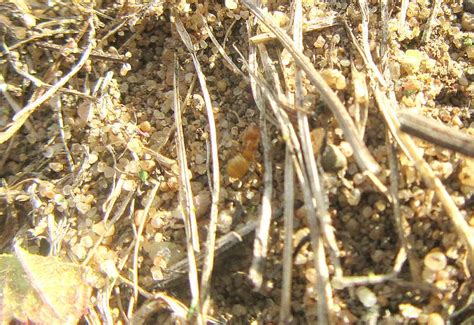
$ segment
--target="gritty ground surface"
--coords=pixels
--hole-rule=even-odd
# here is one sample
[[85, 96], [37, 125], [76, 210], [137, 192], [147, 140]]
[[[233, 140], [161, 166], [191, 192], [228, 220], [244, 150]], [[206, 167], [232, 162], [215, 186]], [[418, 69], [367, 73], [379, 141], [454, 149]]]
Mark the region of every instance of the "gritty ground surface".
[[[83, 263], [96, 271], [88, 281], [96, 289], [88, 320], [124, 322], [146, 301], [142, 296], [135, 302], [131, 282], [136, 271], [139, 286], [151, 292], [169, 277], [173, 264], [186, 258], [186, 234], [179, 203], [180, 175], [178, 165], [173, 97], [174, 59], [179, 63], [178, 83], [182, 105], [182, 125], [201, 248], [205, 249], [211, 202], [209, 123], [204, 99], [193, 62], [170, 17], [179, 16], [192, 39], [196, 56], [204, 71], [216, 124], [221, 186], [217, 230], [218, 238], [259, 217], [264, 185], [263, 151], [260, 142], [261, 120], [248, 79], [232, 71], [212, 42], [202, 22], [201, 14], [230, 59], [248, 76], [248, 72], [238, 51], [248, 60], [249, 37], [268, 29], [248, 29], [253, 16], [244, 5], [229, 0], [216, 2], [172, 1], [149, 3], [138, 1], [99, 1], [76, 4], [14, 2], [0, 4], [0, 32], [5, 43], [0, 59], [2, 80], [0, 127], [6, 131], [16, 109], [20, 109], [49, 89], [33, 78], [54, 86], [78, 62], [88, 42], [92, 17], [95, 30], [95, 49], [81, 70], [33, 113], [19, 130], [0, 145], [0, 212], [1, 250], [8, 253], [15, 238], [33, 253], [58, 255], [75, 263]], [[390, 198], [357, 167], [352, 148], [314, 86], [304, 78], [305, 100], [303, 108], [308, 111], [313, 144], [323, 176], [344, 277], [392, 273], [404, 237], [409, 247], [411, 271], [407, 260], [396, 277], [376, 284], [332, 288], [334, 320], [339, 324], [373, 320], [383, 324], [410, 322], [444, 324], [452, 314], [454, 324], [468, 319], [474, 311], [468, 298], [473, 287], [465, 248], [433, 189], [428, 189], [413, 163], [398, 150], [400, 216], [407, 221], [400, 235]], [[381, 6], [378, 1], [369, 1], [369, 46], [376, 65], [389, 71], [395, 99], [401, 109], [430, 117], [464, 132], [474, 134], [472, 115], [474, 39], [474, 16], [471, 2], [443, 0], [430, 24], [432, 1], [412, 0], [404, 12], [399, 1], [389, 3], [387, 24], [381, 24]], [[350, 0], [335, 3], [303, 0], [303, 22], [336, 16], [335, 25], [304, 32], [304, 53], [338, 96], [364, 134], [364, 142], [382, 169], [377, 178], [384, 186], [390, 187], [389, 150], [387, 144], [387, 127], [372, 94], [367, 68], [347, 30], [361, 38], [361, 16], [359, 2]], [[266, 118], [273, 166], [272, 208], [275, 218], [270, 229], [269, 250], [262, 289], [256, 292], [248, 279], [253, 243], [252, 237], [216, 256], [209, 315], [236, 324], [279, 322], [282, 274], [284, 178], [285, 144], [275, 117], [268, 110]], [[474, 164], [472, 159], [414, 138], [424, 157], [443, 184], [469, 226], [474, 227], [472, 203]], [[313, 251], [307, 243], [294, 254], [291, 310], [294, 324], [315, 323], [317, 302]], [[278, 72], [283, 93], [292, 93], [294, 62], [277, 40], [263, 42]], [[309, 233], [303, 193], [295, 182], [293, 248]], [[176, 281], [159, 289], [189, 306], [191, 296], [186, 272]], [[264, 1], [276, 24], [286, 28], [293, 20], [287, 1]], [[165, 304], [146, 317], [148, 322], [163, 324], [177, 322]], [[432, 32], [426, 43], [422, 42], [423, 33], [431, 23]], [[291, 120], [296, 124], [296, 112], [286, 107]], [[116, 269], [129, 284], [113, 276]], [[334, 267], [328, 258], [330, 276], [334, 276]], [[140, 230], [142, 239], [138, 248], [136, 239]], [[266, 76], [273, 90], [279, 88]]]

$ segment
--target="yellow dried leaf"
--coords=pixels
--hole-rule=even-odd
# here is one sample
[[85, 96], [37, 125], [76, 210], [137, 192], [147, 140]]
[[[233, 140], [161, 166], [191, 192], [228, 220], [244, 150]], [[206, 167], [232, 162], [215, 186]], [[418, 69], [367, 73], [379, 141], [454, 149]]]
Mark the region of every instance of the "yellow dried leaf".
[[0, 322], [7, 325], [14, 319], [24, 323], [49, 324], [76, 324], [82, 316], [86, 313], [92, 289], [83, 280], [84, 271], [80, 266], [70, 263], [66, 263], [55, 257], [47, 257], [31, 254], [16, 245], [14, 255], [8, 254], [0, 255], [0, 284], [1, 290], [0, 311]]

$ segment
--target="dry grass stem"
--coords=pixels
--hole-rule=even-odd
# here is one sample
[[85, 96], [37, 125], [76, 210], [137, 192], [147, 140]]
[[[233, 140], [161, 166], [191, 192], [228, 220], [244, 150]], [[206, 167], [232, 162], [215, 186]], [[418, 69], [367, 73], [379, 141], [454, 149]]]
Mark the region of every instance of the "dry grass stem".
[[200, 252], [200, 246], [197, 222], [193, 197], [193, 193], [191, 187], [187, 156], [185, 148], [185, 143], [182, 120], [182, 116], [179, 99], [179, 91], [177, 83], [178, 73], [178, 69], [177, 62], [175, 62], [176, 67], [175, 69], [173, 81], [174, 91], [173, 103], [174, 107], [174, 115], [176, 130], [176, 143], [178, 162], [180, 169], [179, 175], [180, 177], [180, 201], [185, 213], [183, 214], [184, 220], [187, 230], [187, 234], [192, 244], [192, 248], [194, 252]]
[[397, 113], [401, 131], [402, 131], [445, 148], [458, 152], [470, 157], [474, 157], [474, 136], [456, 129], [447, 126], [442, 123], [418, 114], [403, 111]]
[[[473, 193], [474, 125], [471, 117], [474, 95], [474, 0], [287, 1], [239, 0], [210, 1], [96, 1], [92, 3], [58, 0], [33, 2], [20, 0], [0, 3], [0, 279], [1, 288], [11, 271], [2, 259], [15, 258], [15, 245], [21, 243], [41, 259], [59, 259], [85, 272], [77, 285], [91, 287], [80, 301], [66, 290], [47, 285], [61, 296], [40, 291], [40, 303], [59, 316], [63, 308], [84, 304], [76, 317], [92, 324], [190, 323], [195, 324], [332, 324], [414, 322], [422, 324], [469, 324], [473, 313], [474, 235]], [[49, 261], [44, 272], [29, 264], [25, 272], [61, 285], [61, 269]], [[28, 321], [8, 309], [22, 300], [3, 297], [7, 323]], [[21, 304], [22, 314], [35, 317], [28, 304]]]
[[[413, 140], [409, 135], [401, 131], [400, 127], [400, 123], [395, 112], [399, 110], [397, 103], [389, 99], [386, 94], [382, 91], [375, 77], [381, 75], [380, 71], [370, 76], [372, 80], [371, 85], [377, 104], [391, 133], [394, 137], [400, 147], [413, 163], [421, 175], [427, 187], [434, 190], [438, 198], [444, 207], [453, 224], [454, 228], [464, 243], [468, 254], [471, 268], [474, 267], [474, 232], [470, 227], [462, 215], [451, 197], [438, 177], [436, 177], [428, 163], [424, 160]], [[361, 48], [353, 34], [351, 34], [354, 44], [364, 58], [366, 63], [373, 61], [368, 47]], [[361, 8], [367, 8], [365, 0], [359, 0]], [[368, 16], [367, 19], [363, 20], [363, 24], [368, 24]], [[385, 80], [381, 85], [386, 85]], [[364, 42], [369, 43], [366, 38]], [[395, 98], [395, 96], [390, 97]]]
[[[317, 284], [318, 291], [317, 295], [318, 299], [317, 307], [318, 311], [318, 322], [325, 324], [333, 321], [333, 312], [334, 308], [333, 303], [332, 289], [329, 279], [329, 270], [326, 261], [326, 256], [323, 238], [326, 239], [334, 265], [338, 265], [338, 270], [340, 270], [339, 253], [327, 208], [327, 198], [323, 197], [324, 189], [320, 180], [311, 141], [308, 119], [306, 115], [298, 110], [297, 116], [299, 133], [304, 161], [308, 178], [307, 180], [310, 186], [311, 199], [312, 203], [306, 201], [306, 205], [311, 205], [315, 206], [307, 216], [308, 222], [310, 226], [311, 242], [314, 253], [315, 268], [317, 272], [315, 280]], [[300, 0], [296, 0], [295, 5], [293, 27], [293, 37], [295, 49], [301, 51], [303, 47], [302, 16], [302, 5]], [[302, 74], [299, 66], [295, 72], [295, 106], [300, 108], [303, 104]], [[310, 200], [308, 196], [306, 199]]]
[[[109, 230], [119, 219], [123, 214], [135, 194], [136, 189], [131, 189], [128, 193], [124, 200], [121, 203], [110, 222], [107, 222], [108, 219], [104, 219], [104, 225], [105, 223], [104, 231], [94, 245], [89, 251], [87, 256], [82, 263], [83, 266], [87, 265], [94, 256], [96, 252], [98, 247], [101, 245]], [[116, 185], [122, 189], [123, 184], [121, 183]], [[110, 211], [114, 204], [110, 204]], [[120, 176], [119, 181], [123, 178]]]
[[[319, 18], [309, 21], [303, 23], [303, 33], [309, 33], [307, 32], [317, 31], [328, 28], [338, 25], [340, 21], [339, 21], [338, 17], [334, 16], [327, 16], [329, 17]], [[272, 33], [268, 32], [264, 32], [251, 37], [250, 37], [249, 41], [254, 44], [260, 44], [275, 40], [277, 37]]]
[[[366, 77], [364, 73], [359, 72], [351, 60], [351, 73], [354, 90], [354, 98], [356, 99], [354, 103], [355, 108], [355, 112], [354, 116], [355, 122], [361, 137], [364, 138], [367, 123], [369, 106], [368, 89], [366, 83]], [[363, 92], [359, 94], [355, 92]], [[361, 99], [357, 100], [359, 96]], [[363, 98], [365, 101], [361, 102]]]
[[427, 23], [425, 25], [421, 40], [422, 43], [427, 43], [429, 40], [431, 36], [433, 28], [435, 24], [442, 0], [433, 0], [432, 2], [432, 6], [430, 16]]
[[200, 64], [194, 51], [190, 37], [179, 19], [176, 18], [175, 24], [183, 42], [192, 56], [194, 65], [200, 84], [204, 99], [208, 122], [209, 130], [209, 137], [211, 145], [212, 169], [211, 205], [210, 219], [206, 242], [206, 256], [203, 268], [201, 280], [201, 301], [203, 305], [203, 317], [206, 318], [209, 299], [209, 294], [211, 278], [214, 261], [216, 234], [218, 209], [220, 190], [220, 181], [219, 164], [217, 140], [217, 132], [211, 99], [203, 72]]
[[218, 42], [214, 35], [212, 31], [209, 27], [207, 23], [205, 17], [201, 16], [204, 26], [212, 42], [216, 47], [221, 55], [224, 59], [227, 64], [229, 69], [236, 74], [240, 75], [241, 76], [246, 80], [248, 80], [248, 76], [245, 75], [237, 66], [227, 54], [225, 51], [224, 47]]
[[[313, 251], [318, 255], [313, 260], [315, 264], [315, 269], [318, 270], [317, 275], [318, 293], [319, 291], [318, 310], [319, 319], [324, 323], [330, 314], [329, 308], [332, 306], [331, 299], [331, 292], [328, 273], [325, 258], [323, 243], [319, 233], [319, 227], [316, 218], [316, 211], [311, 190], [311, 181], [307, 174], [306, 169], [302, 167], [304, 164], [303, 152], [297, 135], [285, 111], [280, 108], [272, 96], [270, 92], [265, 91], [265, 88], [261, 88], [266, 96], [272, 110], [279, 122], [280, 129], [286, 142], [289, 146], [290, 152], [293, 152], [295, 170], [304, 193], [305, 200], [305, 204], [308, 210], [308, 221], [310, 226]], [[272, 64], [269, 57], [265, 55], [266, 51], [260, 51], [267, 74], [272, 75], [272, 79], [279, 78], [274, 70], [270, 68]], [[255, 78], [258, 80], [257, 84], [261, 84], [259, 78]]]
[[376, 173], [381, 169], [371, 155], [362, 140], [351, 118], [343, 105], [337, 96], [327, 84], [320, 74], [316, 70], [308, 58], [300, 51], [295, 48], [293, 42], [284, 31], [277, 27], [267, 15], [250, 0], [243, 0], [243, 4], [274, 34], [282, 44], [290, 53], [299, 67], [304, 70], [313, 84], [319, 91], [324, 101], [329, 107], [336, 118], [348, 141], [353, 148], [357, 162], [362, 170], [369, 170]]
[[284, 193], [284, 245], [282, 263], [283, 267], [282, 272], [282, 283], [281, 288], [282, 292], [281, 296], [280, 323], [285, 324], [291, 321], [291, 306], [292, 270], [293, 264], [292, 260], [293, 248], [293, 232], [294, 224], [293, 226], [294, 208], [294, 189], [295, 185], [294, 180], [294, 173], [293, 164], [290, 152], [288, 148], [286, 148], [285, 160]]
[[177, 81], [178, 65], [176, 57], [174, 64], [175, 67], [173, 77], [173, 98], [174, 114], [176, 126], [176, 142], [178, 162], [180, 168], [179, 193], [179, 206], [181, 214], [185, 224], [186, 236], [186, 246], [190, 268], [189, 277], [189, 282], [192, 296], [192, 300], [191, 304], [192, 308], [197, 308], [197, 314], [196, 316], [198, 324], [203, 324], [202, 308], [200, 301], [198, 275], [195, 253], [200, 252], [197, 224], [190, 181], [187, 158], [184, 140], [184, 136], [179, 97], [179, 91]]
[[400, 130], [400, 125], [396, 116], [395, 109], [392, 105], [393, 104], [379, 88], [378, 86], [374, 86], [374, 92], [377, 103], [393, 136], [406, 155], [412, 160], [415, 166], [422, 177], [425, 184], [429, 189], [433, 189], [441, 202], [452, 223], [454, 228], [466, 247], [469, 258], [470, 267], [472, 268], [474, 264], [474, 232], [466, 221], [439, 178], [435, 176], [434, 172], [429, 165], [423, 158], [418, 148], [411, 137]]
[[380, 0], [380, 34], [381, 32], [380, 41], [380, 51], [382, 71], [385, 71], [386, 66], [388, 59], [388, 39], [389, 35], [388, 31], [389, 13], [389, 0]]
[[[218, 256], [228, 251], [236, 245], [240, 243], [248, 236], [256, 230], [258, 224], [256, 220], [252, 220], [241, 227], [220, 237], [216, 242], [215, 254]], [[165, 289], [173, 286], [180, 282], [182, 278], [189, 274], [189, 263], [187, 259], [182, 259], [169, 268], [168, 276], [164, 280], [157, 283], [153, 288]], [[196, 254], [196, 261], [200, 267], [206, 255], [202, 253]], [[278, 218], [283, 214], [281, 210], [273, 210], [272, 220]]]
[[398, 23], [399, 27], [401, 30], [407, 27], [405, 26], [406, 22], [407, 12], [410, 0], [401, 0], [401, 6], [399, 14], [399, 19]]
[[[9, 55], [9, 60], [12, 67], [19, 75], [32, 82], [36, 87], [41, 88], [45, 88], [49, 89], [53, 86], [30, 74], [29, 72], [18, 67], [19, 63], [18, 60], [11, 55]], [[72, 89], [62, 87], [57, 89], [57, 92], [61, 93], [66, 94], [74, 95], [95, 102], [96, 98], [85, 93]], [[7, 48], [5, 44], [4, 46], [3, 44], [4, 50], [7, 54], [10, 54], [10, 49]], [[16, 112], [21, 109], [17, 109]]]
[[52, 105], [56, 112], [57, 117], [58, 129], [63, 146], [70, 172], [73, 173], [75, 169], [75, 165], [71, 154], [68, 146], [65, 134], [64, 127], [64, 123], [62, 111], [62, 105], [60, 96], [56, 95], [58, 96], [54, 96], [50, 101], [51, 106]]
[[[0, 75], [0, 90], [3, 94], [7, 100], [13, 110], [17, 113], [21, 110], [20, 106], [14, 98], [10, 94], [8, 90], [8, 86], [5, 82], [3, 76], [4, 75]], [[30, 121], [27, 120], [25, 123], [25, 126], [30, 133], [35, 136], [36, 136], [36, 132], [33, 126]]]
[[95, 33], [95, 29], [91, 18], [89, 20], [90, 31], [89, 34], [89, 42], [80, 59], [72, 69], [52, 87], [50, 88], [37, 98], [24, 107], [21, 111], [15, 114], [13, 121], [6, 130], [0, 133], [0, 144], [6, 141], [24, 125], [30, 115], [45, 102], [49, 99], [75, 75], [79, 72], [88, 59], [93, 49], [93, 41]]
[[148, 214], [151, 207], [153, 201], [159, 188], [159, 182], [156, 182], [153, 188], [150, 192], [148, 196], [147, 201], [140, 219], [140, 222], [137, 230], [136, 231], [134, 242], [133, 263], [133, 267], [132, 271], [133, 277], [133, 296], [131, 297], [127, 315], [129, 319], [133, 312], [134, 306], [137, 302], [138, 296], [138, 263], [139, 253], [141, 246], [142, 240], [142, 236], [146, 223], [148, 219]]
[[[371, 55], [370, 56], [371, 51], [369, 41], [369, 9], [368, 5], [367, 0], [358, 0], [359, 5], [361, 12], [361, 33], [362, 41], [361, 39], [362, 46], [362, 50], [360, 50], [359, 42], [355, 42], [356, 46], [358, 46], [363, 59], [367, 67], [374, 75], [382, 86], [385, 87], [387, 84], [385, 80], [376, 65]], [[352, 31], [349, 27], [349, 31], [352, 37], [355, 38]], [[346, 31], [347, 29], [347, 22], [345, 21]]]
[[[103, 52], [95, 50], [90, 53], [91, 57], [96, 59], [121, 63], [126, 63], [128, 59], [125, 55], [121, 55]], [[76, 49], [68, 48], [66, 49], [62, 46], [50, 43], [43, 42], [39, 42], [35, 44], [40, 47], [46, 48], [55, 51], [62, 52], [67, 51], [67, 53], [77, 56], [81, 56], [84, 49]]]
[[258, 71], [257, 48], [254, 44], [249, 47], [249, 67], [250, 81], [253, 97], [260, 113], [260, 124], [262, 140], [262, 144], [264, 149], [264, 185], [261, 210], [253, 246], [253, 254], [252, 263], [249, 270], [249, 277], [256, 290], [260, 290], [263, 282], [263, 273], [268, 251], [268, 241], [270, 226], [272, 207], [271, 209], [272, 187], [272, 165], [270, 159], [270, 145], [267, 132], [266, 119], [266, 112], [265, 101], [262, 95], [261, 90], [253, 75], [257, 75]]
[[411, 275], [413, 280], [417, 282], [421, 280], [421, 273], [420, 275], [421, 266], [412, 249], [413, 249], [414, 245], [411, 238], [411, 229], [406, 217], [400, 212], [400, 204], [398, 191], [399, 187], [399, 174], [397, 149], [392, 137], [387, 133], [387, 140], [386, 140], [389, 159], [389, 164], [391, 172], [390, 175], [390, 192], [393, 214], [401, 247], [406, 253], [408, 260]]

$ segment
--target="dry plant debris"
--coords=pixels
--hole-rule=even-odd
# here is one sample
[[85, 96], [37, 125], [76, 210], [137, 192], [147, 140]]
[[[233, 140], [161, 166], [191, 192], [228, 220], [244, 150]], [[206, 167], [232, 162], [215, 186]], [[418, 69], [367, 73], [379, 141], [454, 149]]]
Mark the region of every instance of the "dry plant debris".
[[[0, 308], [19, 321], [45, 322], [45, 317], [58, 322], [76, 322], [82, 317], [87, 323], [144, 323], [315, 324], [375, 323], [470, 324], [474, 313], [474, 160], [473, 156], [474, 120], [474, 4], [472, 0], [332, 1], [307, 0], [143, 1], [47, 1], [12, 0], [0, 3], [0, 250], [0, 276], [4, 292]], [[45, 304], [47, 314], [10, 305], [5, 291], [11, 284], [28, 288], [17, 298]], [[70, 285], [84, 288], [81, 304], [71, 304]], [[35, 265], [49, 263], [51, 279], [44, 279], [44, 270]]]

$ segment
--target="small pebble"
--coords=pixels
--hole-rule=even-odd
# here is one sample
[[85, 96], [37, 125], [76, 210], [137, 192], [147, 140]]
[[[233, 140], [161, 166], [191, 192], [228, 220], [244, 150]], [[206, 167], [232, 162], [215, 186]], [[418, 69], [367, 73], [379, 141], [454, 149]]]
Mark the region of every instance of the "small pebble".
[[473, 13], [465, 12], [462, 16], [461, 25], [463, 30], [469, 32], [474, 30], [474, 15]]
[[430, 313], [428, 317], [428, 325], [444, 325], [445, 323], [444, 319], [443, 318], [440, 314], [436, 313]]
[[441, 252], [430, 252], [425, 256], [424, 261], [424, 265], [429, 269], [436, 272], [439, 271], [443, 270], [447, 265], [447, 259], [445, 255]]
[[364, 306], [368, 308], [372, 307], [373, 306], [377, 303], [377, 297], [369, 288], [361, 286], [363, 287], [358, 287], [356, 290], [356, 294], [359, 299]]
[[325, 171], [332, 172], [336, 172], [346, 167], [347, 167], [347, 159], [345, 156], [337, 146], [331, 144], [327, 146], [323, 153], [321, 161], [323, 167]]
[[464, 0], [463, 3], [463, 7], [466, 13], [467, 12], [473, 14], [474, 14], [474, 0]]

